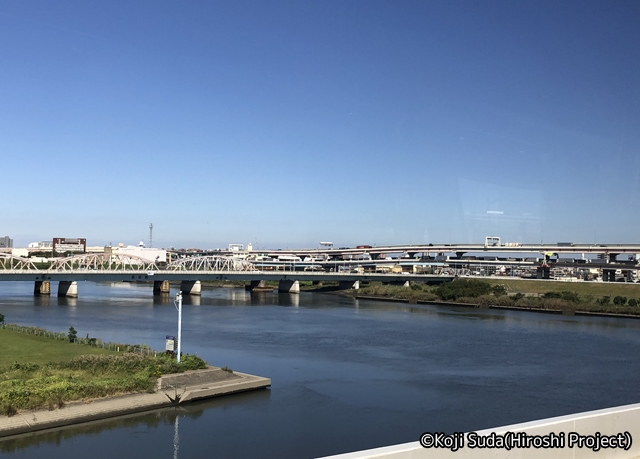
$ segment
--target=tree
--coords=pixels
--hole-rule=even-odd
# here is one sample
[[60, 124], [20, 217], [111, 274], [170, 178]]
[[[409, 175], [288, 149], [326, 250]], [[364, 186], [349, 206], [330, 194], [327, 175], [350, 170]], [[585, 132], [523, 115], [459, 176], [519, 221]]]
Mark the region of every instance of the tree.
[[497, 284], [492, 287], [492, 291], [494, 295], [495, 296], [500, 297], [498, 296], [503, 296], [507, 294], [507, 290], [505, 286], [503, 285]]
[[618, 296], [615, 296], [613, 300], [614, 304], [620, 306], [625, 305], [627, 302], [627, 298], [623, 296]]
[[75, 342], [77, 338], [77, 332], [73, 326], [71, 326], [69, 327], [68, 338], [70, 342]]
[[3, 323], [4, 323], [4, 315], [2, 314], [0, 314], [0, 324]]
[[629, 298], [628, 304], [629, 306], [634, 307], [638, 306], [638, 300], [634, 299], [636, 298], [631, 298], [630, 300]]

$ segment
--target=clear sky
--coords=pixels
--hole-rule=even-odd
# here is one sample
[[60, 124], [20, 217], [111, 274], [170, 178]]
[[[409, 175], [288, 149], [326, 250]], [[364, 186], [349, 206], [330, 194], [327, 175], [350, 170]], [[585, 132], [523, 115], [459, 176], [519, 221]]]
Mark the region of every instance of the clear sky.
[[625, 1], [377, 1], [373, 0], [309, 1], [54, 1], [6, 0], [0, 3], [0, 162], [2, 170], [0, 236], [9, 235], [17, 246], [55, 237], [86, 237], [89, 245], [148, 240], [148, 223], [154, 223], [154, 246], [211, 248], [252, 241], [255, 247], [316, 247], [319, 241], [332, 241], [335, 245], [482, 242], [487, 234], [515, 242], [640, 242], [640, 1]]

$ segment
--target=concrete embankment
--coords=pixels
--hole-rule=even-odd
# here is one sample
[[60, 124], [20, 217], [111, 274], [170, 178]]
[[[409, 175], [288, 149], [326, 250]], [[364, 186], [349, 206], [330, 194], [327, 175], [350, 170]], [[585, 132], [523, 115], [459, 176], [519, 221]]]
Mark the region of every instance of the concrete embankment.
[[228, 371], [215, 367], [209, 367], [208, 369], [191, 371], [173, 375], [166, 375], [159, 379], [156, 392], [152, 394], [132, 394], [85, 402], [71, 402], [59, 409], [54, 410], [24, 411], [10, 417], [0, 416], [0, 437], [4, 437], [58, 427], [76, 424], [173, 406], [177, 404], [244, 391], [266, 388], [271, 385], [271, 379], [263, 377]]

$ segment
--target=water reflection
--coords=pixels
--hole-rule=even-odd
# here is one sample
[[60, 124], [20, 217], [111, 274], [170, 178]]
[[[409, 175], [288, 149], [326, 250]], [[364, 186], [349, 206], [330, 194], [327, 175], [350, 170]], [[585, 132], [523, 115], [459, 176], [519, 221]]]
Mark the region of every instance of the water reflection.
[[201, 296], [199, 295], [183, 295], [183, 305], [200, 306], [201, 304]]
[[155, 293], [152, 297], [153, 305], [165, 306], [171, 304], [173, 304], [173, 297], [168, 293]]
[[57, 297], [57, 301], [59, 306], [68, 306], [72, 308], [76, 307], [78, 303], [78, 298], [68, 297], [63, 297], [65, 296], [61, 297]]
[[300, 301], [300, 293], [278, 293], [277, 301], [279, 306], [299, 307]]
[[269, 400], [271, 391], [267, 389], [227, 396], [223, 398], [198, 401], [175, 407], [162, 409], [99, 421], [94, 421], [72, 426], [51, 429], [31, 434], [23, 434], [0, 440], [0, 452], [7, 453], [19, 450], [24, 450], [30, 447], [51, 444], [59, 445], [63, 441], [79, 436], [90, 436], [109, 431], [119, 430], [143, 426], [152, 429], [156, 429], [162, 425], [174, 425], [174, 458], [177, 453], [177, 446], [179, 442], [179, 417], [195, 420], [200, 419], [206, 409], [225, 409], [230, 406], [254, 403], [261, 400]]
[[45, 307], [50, 306], [51, 300], [50, 296], [48, 295], [41, 295], [37, 296], [34, 296], [34, 305], [39, 306], [43, 306]]

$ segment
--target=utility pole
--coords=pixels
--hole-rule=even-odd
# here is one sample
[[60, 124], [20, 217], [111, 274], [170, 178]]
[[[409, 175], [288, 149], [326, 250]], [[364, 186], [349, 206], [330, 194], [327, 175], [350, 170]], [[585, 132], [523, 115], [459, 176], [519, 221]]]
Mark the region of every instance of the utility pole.
[[153, 231], [153, 223], [150, 223], [149, 228], [149, 246], [150, 248], [154, 245], [152, 243]]

